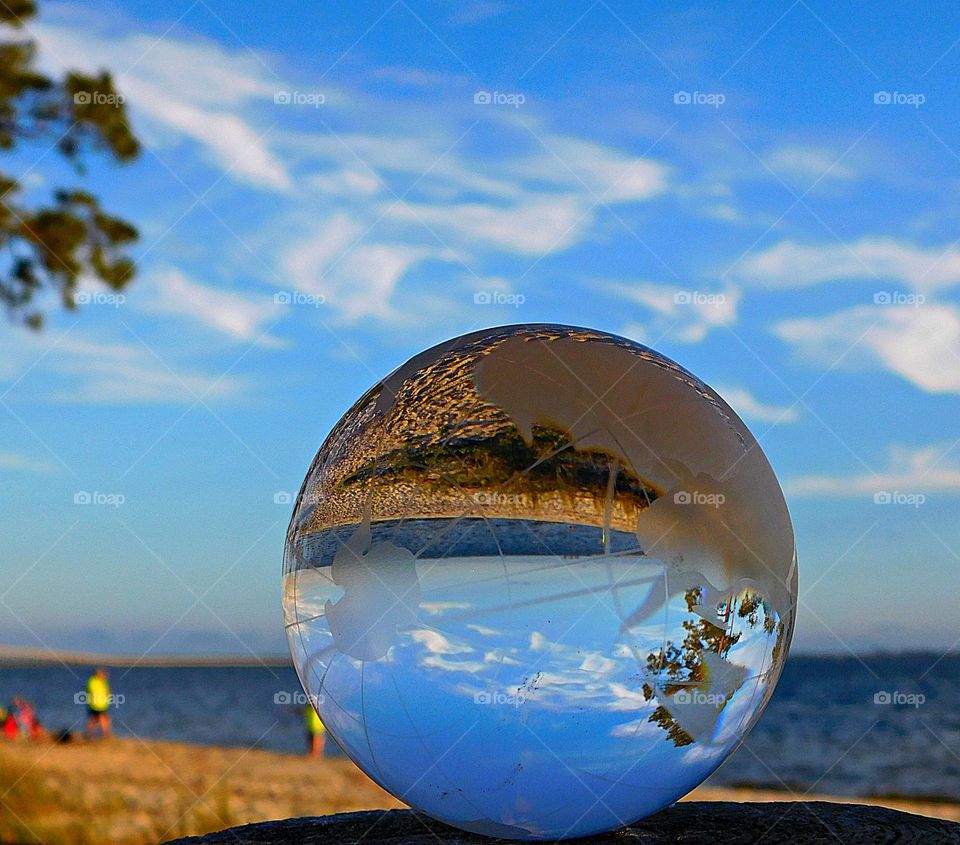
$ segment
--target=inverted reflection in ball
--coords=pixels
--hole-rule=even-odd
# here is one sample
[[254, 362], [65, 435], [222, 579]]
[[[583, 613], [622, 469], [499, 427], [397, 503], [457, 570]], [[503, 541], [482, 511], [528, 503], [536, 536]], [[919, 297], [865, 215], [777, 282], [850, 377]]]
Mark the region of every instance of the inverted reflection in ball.
[[369, 776], [405, 802], [441, 820], [474, 832], [520, 839], [572, 838], [619, 827], [673, 803], [716, 769], [760, 715], [780, 674], [792, 632], [796, 603], [796, 568], [792, 527], [779, 485], [750, 431], [714, 391], [670, 360], [636, 343], [597, 331], [550, 325], [527, 325], [486, 330], [449, 341], [416, 356], [361, 397], [333, 429], [313, 462], [290, 522], [284, 564], [284, 607], [289, 645], [301, 680], [333, 738]]

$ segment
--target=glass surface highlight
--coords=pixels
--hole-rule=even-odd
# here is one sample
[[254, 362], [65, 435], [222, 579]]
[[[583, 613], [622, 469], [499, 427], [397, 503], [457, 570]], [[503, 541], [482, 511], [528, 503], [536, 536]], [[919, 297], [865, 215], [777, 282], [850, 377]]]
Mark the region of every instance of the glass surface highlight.
[[787, 653], [796, 613], [797, 575], [793, 532], [783, 495], [764, 454], [742, 421], [713, 390], [675, 363], [638, 343], [598, 331], [555, 325], [520, 325], [485, 330], [448, 341], [416, 356], [363, 395], [335, 426], [315, 457], [295, 505], [285, 548], [283, 598], [288, 643], [301, 681], [334, 740], [377, 783], [415, 808], [466, 831], [517, 839], [556, 839], [589, 835], [623, 826], [671, 804], [714, 772], [754, 724], [773, 692]]

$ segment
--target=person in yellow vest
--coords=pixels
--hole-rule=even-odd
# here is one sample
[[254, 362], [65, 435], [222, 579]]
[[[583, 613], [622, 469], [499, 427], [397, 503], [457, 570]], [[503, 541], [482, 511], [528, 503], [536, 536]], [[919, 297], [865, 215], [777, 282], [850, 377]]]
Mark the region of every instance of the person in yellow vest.
[[313, 705], [308, 700], [303, 709], [303, 713], [307, 736], [307, 755], [313, 757], [317, 757], [321, 756], [324, 747], [326, 730], [320, 717]]
[[86, 701], [88, 713], [87, 728], [87, 737], [92, 738], [96, 729], [100, 730], [102, 737], [106, 738], [111, 735], [111, 718], [108, 712], [111, 700], [111, 693], [106, 671], [99, 667], [90, 677], [87, 682], [86, 695]]

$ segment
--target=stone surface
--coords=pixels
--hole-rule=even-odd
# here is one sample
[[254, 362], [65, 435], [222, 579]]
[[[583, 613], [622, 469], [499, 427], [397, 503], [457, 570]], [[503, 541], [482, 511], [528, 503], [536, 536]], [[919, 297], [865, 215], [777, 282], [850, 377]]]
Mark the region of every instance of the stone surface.
[[[845, 845], [884, 843], [960, 844], [960, 824], [872, 806], [818, 802], [736, 803], [728, 802], [683, 802], [623, 830], [575, 841], [580, 845], [742, 845], [807, 845], [839, 842]], [[351, 813], [268, 822], [237, 827], [204, 836], [177, 839], [166, 845], [351, 845], [362, 842], [369, 845], [493, 845], [501, 841], [459, 831], [408, 810]]]

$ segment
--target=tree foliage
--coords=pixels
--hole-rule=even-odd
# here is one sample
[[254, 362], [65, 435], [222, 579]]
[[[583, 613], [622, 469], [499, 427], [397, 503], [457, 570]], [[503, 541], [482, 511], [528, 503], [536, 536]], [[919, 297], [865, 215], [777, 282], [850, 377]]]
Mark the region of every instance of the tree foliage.
[[[672, 695], [682, 690], [707, 682], [704, 653], [710, 651], [725, 659], [732, 647], [740, 641], [742, 634], [714, 624], [702, 618], [683, 620], [682, 627], [687, 632], [681, 645], [669, 640], [657, 651], [647, 655], [647, 671], [659, 678], [662, 694]], [[759, 624], [768, 636], [776, 631], [777, 635], [771, 655], [771, 665], [776, 665], [781, 646], [784, 627], [774, 616], [769, 605], [760, 594], [745, 591], [738, 597], [731, 597], [716, 609], [725, 616], [725, 625], [729, 625], [734, 614], [743, 621], [743, 625], [756, 629]], [[648, 720], [664, 729], [676, 748], [694, 743], [694, 738], [683, 729], [669, 709], [659, 702]], [[703, 602], [702, 588], [685, 591], [684, 598], [689, 614]], [[651, 685], [645, 683], [642, 688], [644, 697], [648, 701], [660, 695]]]
[[[56, 291], [65, 307], [73, 310], [78, 282], [83, 277], [96, 278], [114, 290], [122, 289], [133, 277], [134, 264], [123, 251], [139, 237], [133, 225], [104, 211], [95, 195], [82, 190], [64, 188], [55, 190], [50, 204], [32, 206], [24, 202], [18, 179], [0, 172], [0, 244], [5, 260], [0, 266], [0, 301], [15, 319], [35, 329], [42, 325], [43, 315], [37, 301], [43, 291]], [[36, 43], [22, 36], [26, 22], [36, 14], [35, 0], [4, 0], [0, 5], [0, 23], [10, 36], [0, 42], [0, 151], [11, 151], [24, 144], [53, 147], [82, 174], [84, 154], [95, 151], [119, 163], [137, 157], [141, 146], [128, 125], [123, 99], [114, 88], [111, 75], [105, 71], [93, 76], [70, 71], [57, 81], [40, 72], [36, 65]]]

